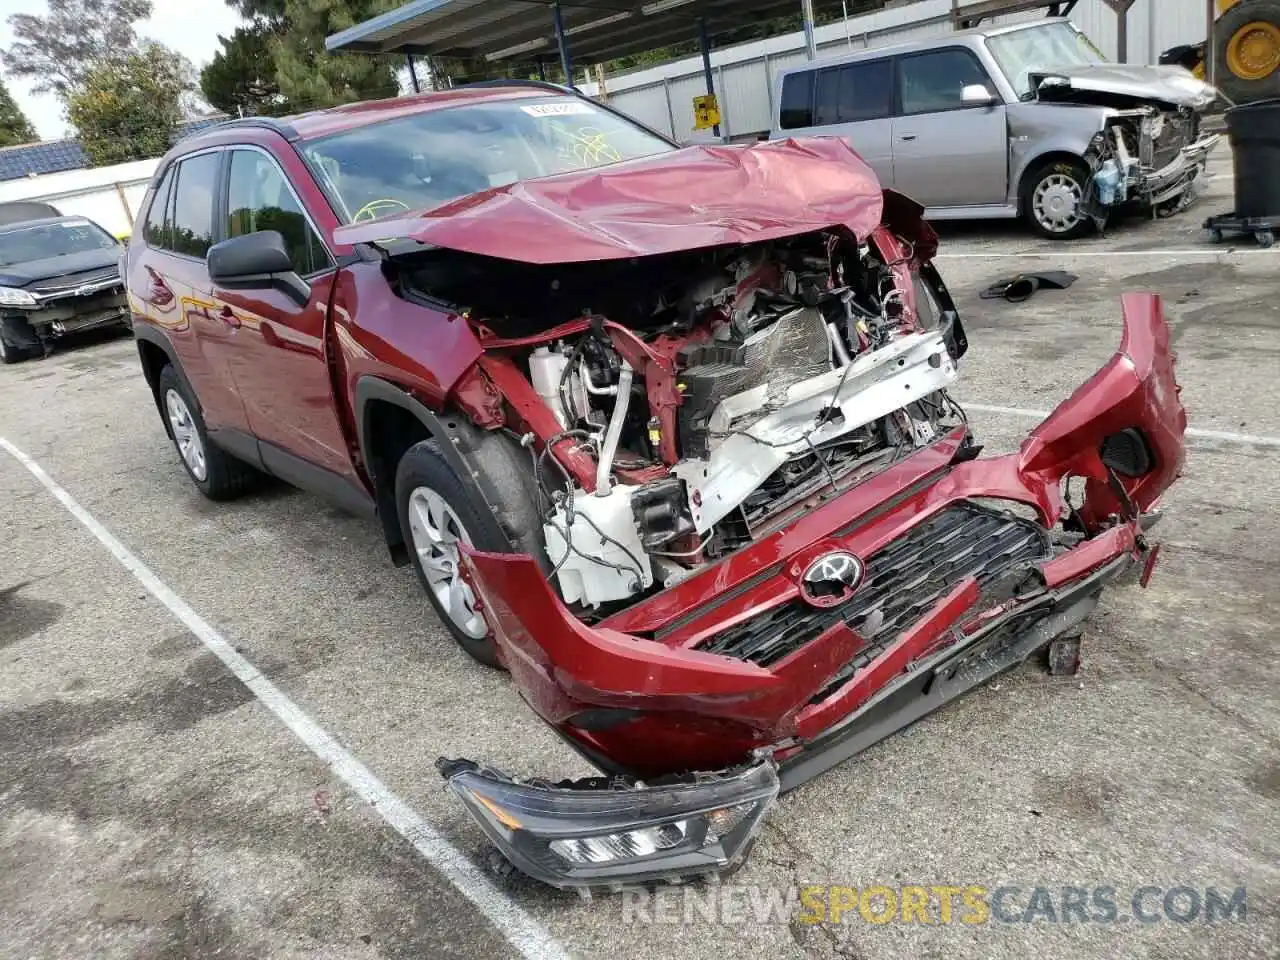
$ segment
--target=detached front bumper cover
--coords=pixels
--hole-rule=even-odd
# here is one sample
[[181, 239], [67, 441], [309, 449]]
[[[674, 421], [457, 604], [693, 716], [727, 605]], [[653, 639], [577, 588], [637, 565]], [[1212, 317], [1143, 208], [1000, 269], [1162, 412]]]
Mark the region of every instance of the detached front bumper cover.
[[503, 855], [524, 874], [557, 888], [611, 887], [721, 873], [741, 863], [779, 791], [778, 771], [772, 760], [762, 760], [735, 769], [656, 786], [604, 777], [570, 783], [517, 782], [501, 773], [468, 760], [439, 759], [437, 769]]

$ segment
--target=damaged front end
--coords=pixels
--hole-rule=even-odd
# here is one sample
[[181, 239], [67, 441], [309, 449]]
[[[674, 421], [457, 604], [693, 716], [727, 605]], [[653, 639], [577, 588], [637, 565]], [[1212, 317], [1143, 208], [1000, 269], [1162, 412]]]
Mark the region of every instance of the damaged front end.
[[1104, 219], [1107, 209], [1131, 203], [1169, 213], [1187, 207], [1201, 192], [1207, 159], [1222, 137], [1201, 131], [1205, 111], [1216, 99], [1216, 89], [1179, 68], [1106, 65], [1030, 74], [1031, 94], [1036, 102], [1088, 106], [1104, 109], [1102, 124], [1083, 156], [1093, 172], [1095, 219]]
[[[441, 761], [440, 770], [492, 841], [524, 872], [559, 887], [611, 886], [724, 871], [743, 859], [773, 797], [910, 723], [1080, 624], [1104, 585], [1155, 555], [1144, 534], [1159, 497], [1181, 470], [1185, 422], [1158, 298], [1126, 296], [1121, 351], [1008, 456], [980, 460], [962, 410], [947, 394], [967, 346], [958, 313], [931, 261], [937, 241], [914, 203], [880, 187], [841, 141], [783, 142], [744, 148], [702, 148], [593, 173], [523, 183], [471, 197], [401, 224], [406, 241], [382, 241], [384, 270], [405, 300], [450, 304], [476, 338], [478, 358], [450, 390], [452, 408], [520, 453], [540, 524], [519, 550], [459, 548], [469, 590], [501, 661], [531, 708], [606, 777], [571, 783], [517, 780], [466, 760]], [[394, 221], [345, 228], [351, 241], [395, 235]], [[513, 222], [536, 231], [539, 246], [492, 227]], [[699, 204], [671, 188], [698, 172]]]
[[[643, 785], [655, 779], [764, 763], [775, 765], [783, 792], [817, 775], [1024, 659], [1056, 638], [1077, 631], [1108, 584], [1141, 574], [1145, 584], [1157, 552], [1146, 536], [1161, 494], [1181, 471], [1185, 424], [1159, 300], [1146, 294], [1124, 299], [1125, 334], [1119, 353], [1008, 456], [979, 460], [966, 427], [958, 426], [758, 541], [591, 625], [563, 602], [531, 556], [471, 552], [467, 558], [476, 589], [514, 679], [531, 706], [582, 754], [613, 777], [606, 792], [630, 798], [629, 818], [605, 830], [570, 819], [574, 839], [608, 837], [604, 847], [626, 849], [603, 875], [579, 872], [564, 856], [551, 860], [558, 870], [532, 874], [559, 886], [590, 886], [722, 870], [733, 863], [734, 850], [696, 862], [632, 851], [619, 835], [652, 829], [684, 814]], [[530, 869], [516, 843], [519, 832], [481, 800], [467, 799], [491, 838], [522, 869]], [[601, 783], [560, 788], [554, 809], [590, 808]], [[545, 784], [519, 784], [499, 778], [523, 803], [550, 802]], [[505, 801], [480, 791], [518, 824], [527, 822]], [[541, 843], [551, 836], [541, 824], [520, 842]], [[1073, 480], [1085, 490], [1077, 502], [1065, 496]], [[718, 809], [736, 805], [728, 786]], [[450, 774], [455, 791], [474, 787]]]

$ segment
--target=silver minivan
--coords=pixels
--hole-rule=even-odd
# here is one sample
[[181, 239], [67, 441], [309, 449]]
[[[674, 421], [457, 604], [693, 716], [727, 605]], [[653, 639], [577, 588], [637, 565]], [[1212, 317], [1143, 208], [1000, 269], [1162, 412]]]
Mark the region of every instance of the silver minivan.
[[1200, 135], [1201, 118], [1217, 91], [1180, 67], [1109, 64], [1083, 33], [1063, 17], [968, 31], [808, 63], [778, 72], [772, 138], [830, 134], [845, 137], [887, 186], [915, 198], [933, 219], [1024, 217], [1042, 235], [1063, 240], [1081, 235], [1121, 205], [1137, 205], [1167, 213], [1181, 209], [1195, 197], [1207, 156], [1220, 138]]

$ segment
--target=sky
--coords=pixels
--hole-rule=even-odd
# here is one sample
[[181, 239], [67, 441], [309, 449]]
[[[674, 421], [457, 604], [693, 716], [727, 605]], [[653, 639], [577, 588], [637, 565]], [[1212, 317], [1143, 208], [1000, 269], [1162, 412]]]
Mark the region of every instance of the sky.
[[[230, 35], [241, 22], [240, 16], [221, 0], [155, 0], [151, 20], [137, 24], [138, 32], [182, 53], [199, 69], [211, 60], [220, 47], [218, 35]], [[51, 95], [32, 96], [25, 81], [6, 76], [5, 81], [18, 104], [34, 125], [42, 139], [54, 139], [69, 134], [60, 102]], [[20, 12], [42, 14], [47, 10], [44, 0], [0, 0], [0, 47], [6, 47], [13, 41], [7, 22], [11, 14]]]

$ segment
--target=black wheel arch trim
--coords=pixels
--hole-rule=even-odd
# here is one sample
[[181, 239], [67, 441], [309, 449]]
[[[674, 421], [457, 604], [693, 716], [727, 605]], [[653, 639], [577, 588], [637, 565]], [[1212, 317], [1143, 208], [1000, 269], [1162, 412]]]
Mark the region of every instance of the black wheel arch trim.
[[400, 525], [394, 490], [395, 464], [380, 469], [370, 445], [372, 408], [369, 401], [385, 402], [408, 411], [422, 424], [459, 480], [485, 507], [485, 522], [492, 525], [488, 533], [501, 538], [513, 552], [517, 549], [498, 520], [496, 492], [486, 478], [464, 456], [472, 446], [470, 434], [475, 429], [460, 415], [444, 419], [398, 385], [373, 375], [364, 375], [357, 382], [355, 393], [355, 420], [360, 454], [373, 484], [378, 515], [394, 560], [399, 564], [407, 561], [406, 547]]
[[[141, 344], [144, 341], [157, 347], [162, 351], [190, 397], [202, 413], [202, 405], [198, 396], [185, 372], [175, 350], [167, 337], [159, 330], [153, 326], [145, 323], [134, 323], [133, 330], [135, 340], [138, 345], [140, 362], [142, 361]], [[164, 414], [160, 397], [154, 389], [155, 384], [151, 384], [153, 391], [153, 397], [162, 415]]]

